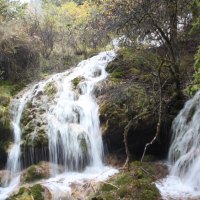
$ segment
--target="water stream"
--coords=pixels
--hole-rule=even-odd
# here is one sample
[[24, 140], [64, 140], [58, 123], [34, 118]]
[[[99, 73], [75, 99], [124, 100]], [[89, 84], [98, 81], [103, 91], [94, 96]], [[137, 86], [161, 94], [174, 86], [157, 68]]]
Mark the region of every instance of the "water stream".
[[[0, 191], [0, 200], [6, 199], [20, 183], [20, 176], [21, 166], [20, 159], [21, 153], [20, 149], [21, 139], [24, 129], [21, 128], [21, 118], [28, 102], [34, 103], [40, 101], [40, 105], [46, 111], [43, 115], [46, 125], [47, 130], [46, 134], [48, 139], [49, 159], [53, 164], [51, 168], [51, 179], [40, 182], [50, 190], [54, 199], [62, 199], [70, 196], [71, 191], [70, 184], [73, 182], [80, 182], [88, 179], [97, 181], [106, 179], [109, 176], [117, 172], [116, 170], [106, 166], [103, 163], [103, 148], [98, 111], [98, 106], [95, 97], [95, 88], [100, 82], [106, 79], [108, 74], [105, 70], [106, 65], [116, 57], [115, 51], [107, 51], [79, 63], [78, 66], [63, 73], [52, 75], [48, 80], [42, 81], [32, 87], [13, 103], [13, 119], [12, 121], [14, 137], [14, 142], [10, 149], [7, 164], [7, 174], [4, 178], [4, 184]], [[51, 98], [44, 95], [48, 85], [55, 88], [55, 95]], [[32, 135], [32, 142], [38, 136], [36, 127]], [[34, 159], [33, 155], [28, 156]]]
[[186, 103], [184, 107], [176, 118], [174, 119], [172, 127], [172, 141], [169, 152], [170, 173], [168, 177], [156, 183], [164, 199], [178, 199], [182, 200], [193, 199], [200, 199], [200, 92], [198, 92], [193, 98]]

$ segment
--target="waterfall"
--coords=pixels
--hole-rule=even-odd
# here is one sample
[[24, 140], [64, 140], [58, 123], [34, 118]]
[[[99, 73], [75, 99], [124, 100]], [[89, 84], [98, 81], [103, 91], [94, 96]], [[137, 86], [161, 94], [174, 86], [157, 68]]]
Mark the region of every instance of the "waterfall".
[[[47, 116], [48, 122], [48, 135], [50, 159], [52, 163], [58, 164], [60, 163], [64, 165], [65, 171], [68, 170], [76, 171], [86, 162], [87, 162], [94, 166], [102, 166], [102, 158], [103, 148], [100, 129], [98, 113], [98, 106], [95, 100], [94, 92], [96, 83], [103, 80], [108, 76], [105, 70], [105, 66], [115, 57], [115, 53], [111, 51], [102, 53], [88, 60], [83, 61], [69, 74], [65, 77], [64, 73], [53, 78], [57, 86], [57, 93], [54, 104], [50, 106]], [[72, 81], [76, 79], [81, 82], [79, 82], [76, 89], [74, 91]], [[57, 174], [56, 169], [54, 169], [53, 174]]]
[[160, 182], [156, 183], [164, 199], [190, 199], [194, 198], [196, 199], [200, 199], [200, 92], [199, 91], [192, 99], [188, 101], [178, 115], [174, 120], [172, 126], [172, 141], [169, 152], [170, 172], [169, 176], [165, 179]]
[[4, 188], [1, 188], [0, 186], [0, 199], [4, 199], [6, 198], [8, 193], [12, 190], [19, 184], [20, 180], [20, 171], [21, 167], [20, 160], [20, 150], [21, 136], [20, 121], [24, 106], [27, 100], [28, 94], [29, 93], [25, 93], [22, 98], [18, 101], [17, 102], [13, 102], [12, 109], [12, 116], [13, 116], [11, 124], [13, 129], [14, 137], [14, 142], [9, 151], [8, 156], [6, 170], [7, 171], [5, 176], [3, 177], [2, 182]]
[[[80, 62], [76, 67], [65, 72], [53, 75], [45, 81], [42, 81], [33, 86], [18, 99], [16, 99], [12, 109], [13, 115], [12, 126], [13, 124], [14, 142], [9, 153], [7, 165], [8, 176], [4, 177], [5, 181], [4, 188], [0, 188], [0, 200], [4, 199], [19, 185], [20, 179], [21, 164], [20, 159], [21, 152], [20, 148], [25, 140], [31, 139], [31, 144], [33, 144], [39, 134], [39, 130], [40, 126], [45, 127], [45, 135], [48, 141], [49, 157], [52, 178], [46, 181], [40, 183], [46, 186], [53, 194], [53, 199], [62, 198], [58, 194], [70, 195], [70, 184], [74, 181], [79, 181], [87, 179], [104, 179], [117, 171], [104, 165], [102, 160], [103, 156], [103, 148], [98, 111], [98, 106], [96, 102], [95, 93], [98, 83], [106, 79], [108, 74], [105, 69], [108, 63], [114, 59], [116, 55], [115, 50], [101, 53], [89, 59]], [[28, 125], [23, 125], [22, 118], [27, 118], [31, 116], [35, 111], [32, 121], [36, 122], [30, 135], [23, 135]], [[33, 160], [37, 160], [32, 153], [28, 157], [30, 164], [34, 164]], [[29, 105], [34, 106], [28, 116], [24, 117]], [[41, 118], [39, 123], [37, 118]]]

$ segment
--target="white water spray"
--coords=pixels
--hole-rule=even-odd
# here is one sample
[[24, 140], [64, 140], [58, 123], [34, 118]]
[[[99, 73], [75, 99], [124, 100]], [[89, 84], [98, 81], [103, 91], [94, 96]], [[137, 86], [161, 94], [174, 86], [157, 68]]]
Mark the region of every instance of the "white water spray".
[[165, 179], [157, 183], [157, 186], [161, 192], [164, 199], [179, 199], [183, 200], [190, 199], [200, 199], [200, 92], [198, 92], [193, 98], [186, 103], [184, 107], [179, 114], [175, 119], [172, 126], [173, 135], [172, 142], [169, 152], [169, 159], [171, 166], [170, 171], [170, 175]]

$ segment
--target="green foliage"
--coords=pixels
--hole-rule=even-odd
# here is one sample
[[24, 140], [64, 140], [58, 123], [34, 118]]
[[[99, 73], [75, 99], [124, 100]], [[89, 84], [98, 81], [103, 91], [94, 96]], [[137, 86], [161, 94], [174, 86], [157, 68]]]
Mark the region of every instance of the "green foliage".
[[198, 0], [194, 0], [192, 4], [191, 9], [193, 16], [193, 20], [194, 24], [193, 25], [194, 27], [192, 28], [196, 29], [197, 27], [196, 26], [200, 27], [199, 26], [199, 22], [198, 24], [200, 17], [199, 18], [200, 12], [200, 1]]
[[20, 188], [18, 193], [8, 198], [8, 200], [32, 200], [31, 192], [30, 192], [29, 188], [21, 187], [23, 188]]
[[33, 186], [28, 188], [22, 187], [20, 188], [18, 193], [8, 198], [8, 200], [44, 200], [43, 194], [42, 194], [44, 190], [40, 184], [37, 184]]
[[98, 7], [92, 4], [87, 1], [83, 1], [82, 3], [73, 1], [44, 1], [42, 5], [43, 12], [42, 16], [38, 13], [31, 14], [27, 14], [23, 21], [24, 26], [28, 35], [37, 37], [39, 41], [39, 48], [42, 55], [40, 59], [41, 61], [41, 68], [42, 72], [47, 73], [51, 73], [56, 71], [60, 71], [70, 67], [75, 64], [81, 60], [97, 53], [99, 48], [105, 45], [108, 40], [108, 38], [99, 33], [100, 31], [99, 26], [96, 19], [99, 11]]
[[187, 87], [186, 92], [188, 94], [192, 96], [193, 95], [199, 90], [200, 90], [200, 47], [195, 56], [195, 66], [194, 66], [195, 68], [194, 79], [193, 83], [189, 86]]
[[33, 196], [35, 200], [44, 200], [44, 198], [42, 194], [42, 193], [44, 190], [40, 184], [38, 184], [34, 185], [32, 188], [31, 186], [31, 190], [32, 196]]
[[8, 21], [16, 19], [21, 16], [24, 15], [24, 12], [26, 8], [26, 4], [19, 3], [21, 2], [19, 1], [14, 1], [4, 0], [0, 0], [0, 24], [5, 21], [8, 22]]
[[191, 8], [193, 16], [192, 24], [192, 28], [190, 32], [191, 34], [193, 33], [197, 33], [197, 35], [200, 31], [200, 2], [199, 0], [195, 0], [193, 3], [192, 7]]
[[[8, 99], [9, 98], [11, 98], [24, 88], [26, 86], [25, 82], [21, 82], [17, 83], [16, 84], [9, 81], [0, 81], [0, 96], [1, 96]], [[6, 105], [4, 106], [7, 106], [9, 105], [9, 103], [7, 100], [8, 104]]]
[[112, 78], [116, 78], [119, 79], [124, 77], [125, 73], [126, 72], [120, 71], [116, 71], [112, 73], [111, 76]]
[[21, 187], [19, 190], [18, 194], [21, 195], [26, 191], [26, 188], [25, 187]]
[[[104, 200], [111, 199], [109, 200], [120, 199], [144, 200], [158, 200], [160, 195], [158, 190], [156, 187], [152, 182], [154, 181], [153, 176], [153, 175], [157, 174], [157, 170], [155, 165], [151, 163], [146, 163], [134, 162], [132, 163], [131, 164], [131, 170], [128, 172], [122, 172], [116, 175], [112, 178], [107, 183], [103, 184], [102, 185], [99, 191], [95, 196], [90, 199], [93, 200]], [[142, 169], [144, 168], [148, 173], [147, 173]]]
[[76, 77], [78, 78], [74, 78], [72, 81], [73, 86], [76, 88], [77, 86], [83, 78], [81, 77]]
[[11, 83], [7, 81], [0, 81], [0, 95], [3, 96], [11, 97], [12, 96], [11, 92], [12, 94], [13, 87], [12, 83]]
[[22, 34], [12, 35], [6, 34], [0, 41], [0, 74], [1, 74], [0, 78], [4, 80], [7, 80], [14, 83], [18, 81], [18, 83], [23, 81], [32, 80], [36, 75], [38, 71], [39, 65], [39, 55], [37, 47], [35, 45], [34, 40], [26, 35]]

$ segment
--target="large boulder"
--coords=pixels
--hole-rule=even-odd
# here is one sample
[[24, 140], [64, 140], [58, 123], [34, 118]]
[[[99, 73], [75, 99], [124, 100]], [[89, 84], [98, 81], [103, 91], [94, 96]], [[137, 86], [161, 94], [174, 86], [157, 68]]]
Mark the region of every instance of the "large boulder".
[[24, 183], [28, 183], [36, 181], [42, 179], [51, 177], [50, 176], [50, 166], [48, 162], [45, 162], [43, 161], [41, 162], [36, 165], [32, 165], [30, 166], [22, 172], [21, 178], [21, 182]]
[[[48, 132], [47, 124], [48, 126], [47, 117], [47, 112], [50, 106], [50, 105], [53, 101], [57, 92], [56, 90], [55, 81], [54, 83], [53, 81], [46, 84], [43, 90], [37, 92], [26, 104], [23, 111], [20, 123], [21, 128], [22, 132], [22, 141], [21, 145], [22, 151], [22, 157], [23, 167], [26, 167], [33, 164], [37, 164], [38, 162], [43, 160], [44, 161], [49, 160], [48, 143], [48, 139], [47, 130]], [[36, 85], [36, 90], [38, 89]]]
[[143, 113], [147, 113], [135, 120], [135, 121], [131, 127], [128, 136], [128, 141], [131, 149], [136, 155], [141, 154], [143, 150], [146, 143], [150, 141], [153, 137], [156, 131], [157, 117], [152, 113], [148, 112], [151, 108], [151, 104], [149, 104], [149, 100], [143, 89], [139, 86], [135, 84], [125, 83], [118, 85], [114, 86], [110, 86], [108, 83], [106, 92], [98, 97], [100, 104], [100, 118], [104, 141], [106, 145], [108, 151], [113, 152], [117, 152], [119, 151], [124, 152], [124, 138], [123, 133], [126, 126], [131, 119]]
[[[54, 100], [57, 93], [56, 82], [52, 81], [47, 83], [42, 90], [36, 92], [31, 99], [27, 102], [23, 111], [20, 123], [21, 128], [22, 132], [22, 141], [21, 145], [22, 149], [22, 157], [23, 167], [27, 167], [33, 164], [36, 164], [41, 161], [49, 161], [49, 148], [48, 133], [48, 129], [49, 123], [48, 125], [49, 110], [51, 106], [55, 103]], [[88, 162], [88, 157], [90, 142], [89, 144], [89, 139], [85, 131], [80, 125], [73, 123], [69, 123], [68, 128], [69, 133], [77, 140], [80, 145], [81, 153], [84, 161]], [[58, 146], [60, 152], [63, 151], [62, 147]], [[76, 88], [74, 88], [74, 89], [76, 93]], [[38, 89], [36, 85], [36, 90]], [[60, 134], [58, 129], [58, 134]]]
[[[107, 66], [107, 70], [110, 74], [108, 81], [104, 83], [103, 87], [98, 87], [96, 90], [98, 102], [100, 106], [99, 113], [100, 111], [100, 119], [103, 135], [104, 143], [108, 151], [114, 153], [125, 153], [124, 140], [123, 132], [126, 126], [131, 119], [135, 118], [131, 127], [128, 133], [128, 138], [129, 148], [134, 155], [141, 156], [144, 150], [145, 144], [151, 141], [155, 137], [158, 118], [159, 94], [154, 75], [150, 65], [143, 57], [137, 55], [137, 51], [132, 53], [133, 49], [123, 49], [118, 52], [117, 58]], [[147, 153], [151, 153], [162, 157], [166, 156], [170, 140], [170, 129], [172, 121], [183, 104], [172, 98], [171, 91], [166, 89], [163, 93], [163, 107], [161, 131], [158, 140], [148, 149]], [[166, 76], [171, 77], [167, 73], [162, 75], [163, 81]], [[155, 79], [155, 83], [151, 82]]]

